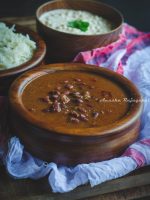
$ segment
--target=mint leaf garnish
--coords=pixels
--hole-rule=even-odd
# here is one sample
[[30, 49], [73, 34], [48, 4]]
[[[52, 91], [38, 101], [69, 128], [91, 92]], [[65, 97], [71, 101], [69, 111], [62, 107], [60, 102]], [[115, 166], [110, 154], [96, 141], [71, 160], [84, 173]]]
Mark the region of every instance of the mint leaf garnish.
[[86, 32], [88, 30], [89, 24], [88, 22], [80, 20], [76, 20], [68, 22], [68, 27], [79, 29], [84, 32]]

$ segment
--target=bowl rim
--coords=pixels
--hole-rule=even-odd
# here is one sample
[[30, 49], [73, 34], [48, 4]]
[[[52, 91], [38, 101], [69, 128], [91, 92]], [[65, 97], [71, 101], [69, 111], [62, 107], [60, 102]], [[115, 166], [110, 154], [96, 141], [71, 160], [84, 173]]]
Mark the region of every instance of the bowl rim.
[[[64, 0], [51, 0], [53, 1], [49, 1], [43, 4], [37, 8], [36, 13], [36, 21], [41, 25], [46, 28], [48, 29], [46, 30], [50, 30], [54, 32], [63, 34], [67, 36], [67, 35], [71, 36], [82, 37], [92, 37], [105, 36], [115, 32], [116, 31], [121, 29], [124, 22], [124, 18], [122, 13], [116, 8], [108, 4], [101, 2], [99, 2], [95, 0], [82, 0], [82, 2], [87, 2], [94, 3], [100, 5], [102, 5], [106, 7], [111, 9], [117, 13], [120, 18], [121, 22], [120, 25], [110, 31], [106, 33], [101, 34], [97, 34], [93, 35], [95, 34], [88, 35], [84, 34], [85, 35], [71, 33], [63, 32], [52, 28], [48, 26], [43, 23], [42, 22], [39, 18], [39, 11], [44, 7], [47, 5], [51, 4], [57, 2], [55, 3], [60, 2]], [[81, 0], [70, 0], [76, 2]]]
[[16, 33], [20, 33], [24, 35], [29, 35], [30, 39], [31, 39], [35, 42], [37, 47], [33, 54], [32, 58], [24, 63], [22, 64], [8, 69], [0, 70], [0, 78], [4, 78], [8, 76], [13, 76], [17, 74], [23, 73], [23, 72], [32, 68], [40, 63], [41, 63], [44, 58], [46, 54], [46, 45], [43, 39], [34, 31], [24, 26], [18, 25], [18, 24], [7, 21], [1, 21], [1, 22], [6, 24], [6, 26], [10, 27], [15, 26]]
[[[50, 134], [53, 133], [57, 133], [56, 136], [79, 137], [89, 138], [94, 137], [103, 137], [108, 136], [113, 134], [117, 134], [121, 131], [132, 126], [139, 119], [143, 109], [143, 103], [141, 94], [133, 83], [125, 77], [111, 70], [101, 67], [96, 66], [77, 63], [60, 63], [58, 64], [54, 64], [44, 65], [35, 69], [29, 71], [25, 73], [16, 79], [13, 83], [9, 91], [9, 101], [13, 112], [15, 111], [20, 116], [27, 122], [37, 127], [46, 131]], [[67, 70], [72, 70], [87, 71], [96, 73], [97, 72], [110, 77], [110, 78], [114, 79], [122, 84], [136, 97], [139, 101], [130, 108], [130, 112], [121, 119], [110, 124], [104, 126], [91, 128], [69, 129], [65, 129], [62, 127], [58, 127], [52, 128], [39, 120], [27, 110], [24, 106], [21, 98], [24, 87], [34, 79], [51, 72], [54, 72], [58, 70]]]

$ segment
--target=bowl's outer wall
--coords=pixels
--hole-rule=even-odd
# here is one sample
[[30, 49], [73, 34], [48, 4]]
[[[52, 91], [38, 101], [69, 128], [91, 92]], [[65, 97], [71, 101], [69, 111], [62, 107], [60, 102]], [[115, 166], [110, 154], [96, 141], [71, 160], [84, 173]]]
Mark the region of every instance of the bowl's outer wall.
[[[11, 117], [11, 125], [13, 132], [19, 137], [21, 141], [25, 146], [26, 150], [33, 154], [35, 156], [45, 161], [50, 162], [54, 162], [58, 164], [69, 165], [75, 165], [81, 163], [85, 163], [96, 162], [109, 159], [118, 156], [131, 144], [137, 139], [139, 133], [140, 123], [140, 118], [136, 122], [126, 129], [122, 130], [115, 135], [103, 137], [88, 138], [88, 140], [79, 138], [78, 139], [73, 137], [67, 136], [58, 136], [56, 140], [56, 134], [50, 133], [46, 133], [46, 131], [35, 127], [31, 124], [27, 123], [22, 119], [18, 116], [13, 113]], [[47, 135], [46, 138], [43, 136]]]

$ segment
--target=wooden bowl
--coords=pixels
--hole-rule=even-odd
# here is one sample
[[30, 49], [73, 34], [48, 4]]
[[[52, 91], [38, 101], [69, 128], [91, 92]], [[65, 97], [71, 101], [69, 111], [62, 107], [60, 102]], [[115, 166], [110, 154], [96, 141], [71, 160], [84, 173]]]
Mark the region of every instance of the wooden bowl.
[[[40, 6], [37, 10], [36, 15], [37, 25], [37, 29], [38, 33], [42, 36], [45, 41], [46, 42], [48, 51], [47, 52], [47, 58], [48, 62], [68, 62], [72, 61], [75, 56], [80, 52], [91, 50], [95, 48], [105, 46], [117, 40], [122, 29], [123, 20], [123, 16], [122, 15], [119, 11], [114, 8], [102, 3], [90, 0], [83, 0], [85, 1], [77, 0], [58, 0], [54, 1], [51, 1]], [[88, 11], [94, 14], [99, 15], [110, 21], [113, 25], [114, 26], [113, 30], [105, 34], [95, 35], [78, 35], [60, 32], [56, 30], [50, 28], [43, 24], [39, 19], [40, 16], [44, 13], [51, 10], [58, 9], [62, 9], [60, 8], [68, 9], [83, 10]]]
[[[38, 37], [38, 34], [25, 27], [19, 25], [15, 25], [15, 28], [17, 33], [20, 33], [24, 35], [28, 34], [31, 39], [36, 42], [37, 48], [33, 55], [33, 57], [28, 61], [18, 66], [14, 67], [10, 69], [2, 70], [0, 70], [0, 94], [3, 95], [7, 95], [9, 88], [14, 79], [18, 76], [24, 72], [37, 66], [41, 64], [45, 56], [46, 52], [46, 47], [45, 43], [39, 35]], [[4, 22], [8, 27], [11, 27], [15, 24], [7, 23], [9, 22]]]
[[[125, 149], [127, 147], [137, 139], [139, 133], [140, 121], [140, 117], [143, 105], [141, 99], [141, 95], [135, 86], [126, 78], [114, 72], [104, 68], [94, 67], [89, 65], [69, 63], [64, 64], [51, 64], [28, 71], [17, 79], [12, 85], [10, 90], [9, 97], [11, 111], [11, 115], [10, 119], [12, 132], [19, 137], [21, 141], [24, 145], [27, 151], [31, 152], [35, 156], [49, 162], [55, 162], [59, 164], [69, 165], [73, 165], [81, 163], [87, 163], [105, 160], [120, 155]], [[49, 74], [61, 72], [68, 72], [68, 71], [73, 73], [78, 72], [93, 74], [97, 76], [105, 77], [109, 81], [117, 85], [123, 91], [125, 91], [128, 98], [138, 100], [130, 104], [129, 108], [124, 116], [112, 123], [101, 126], [86, 128], [68, 128], [67, 121], [63, 126], [59, 126], [56, 119], [55, 127], [45, 117], [37, 118], [37, 114], [30, 112], [23, 102], [23, 98], [24, 90], [28, 84], [32, 84], [34, 80]], [[42, 92], [42, 89], [38, 85], [38, 90]], [[51, 79], [48, 80], [49, 84], [51, 83]], [[32, 92], [27, 90], [28, 94]], [[118, 105], [115, 109], [119, 109]], [[35, 92], [34, 90], [33, 95], [34, 97]]]

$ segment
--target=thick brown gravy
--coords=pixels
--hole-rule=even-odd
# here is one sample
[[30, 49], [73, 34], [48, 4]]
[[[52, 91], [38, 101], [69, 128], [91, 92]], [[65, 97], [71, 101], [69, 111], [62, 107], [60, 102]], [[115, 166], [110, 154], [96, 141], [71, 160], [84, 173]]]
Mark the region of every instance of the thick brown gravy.
[[32, 115], [43, 123], [49, 123], [49, 127], [54, 128], [54, 127], [77, 128], [81, 128], [98, 127], [110, 124], [120, 119], [128, 113], [129, 104], [125, 100], [127, 97], [127, 95], [123, 88], [113, 81], [105, 77], [91, 73], [79, 71], [60, 71], [41, 76], [29, 83], [25, 88], [22, 95], [22, 101], [25, 107]]

